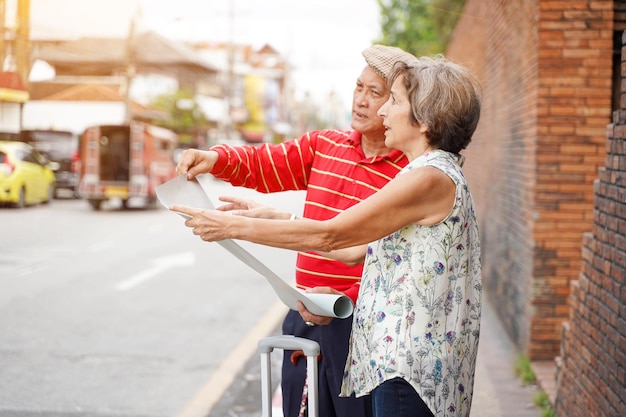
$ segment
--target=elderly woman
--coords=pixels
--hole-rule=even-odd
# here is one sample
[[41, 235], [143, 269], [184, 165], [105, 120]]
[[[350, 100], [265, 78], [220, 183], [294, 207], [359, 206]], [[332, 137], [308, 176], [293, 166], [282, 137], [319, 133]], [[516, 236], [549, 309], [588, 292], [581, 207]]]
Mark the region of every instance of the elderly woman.
[[171, 209], [194, 216], [184, 223], [205, 241], [233, 238], [293, 250], [315, 250], [348, 262], [355, 262], [366, 256], [359, 295], [353, 316], [353, 328], [341, 395], [372, 395], [374, 416], [470, 416], [481, 312], [481, 288], [480, 244], [473, 201], [461, 167], [463, 158], [459, 154], [470, 142], [480, 117], [480, 88], [475, 78], [464, 67], [439, 57], [423, 57], [409, 65], [397, 63], [390, 78], [391, 97], [379, 110], [386, 128], [385, 146], [402, 150], [410, 162], [393, 180], [372, 196], [326, 222], [303, 219], [290, 221], [262, 219], [178, 206]]

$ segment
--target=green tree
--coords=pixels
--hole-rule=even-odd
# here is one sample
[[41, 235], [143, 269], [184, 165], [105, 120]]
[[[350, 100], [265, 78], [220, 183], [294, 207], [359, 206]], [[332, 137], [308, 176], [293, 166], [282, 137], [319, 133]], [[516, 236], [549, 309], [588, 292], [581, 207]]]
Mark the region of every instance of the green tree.
[[465, 0], [377, 0], [381, 11], [381, 20], [382, 38], [377, 43], [396, 46], [401, 48], [418, 56], [444, 53], [458, 19], [464, 7]]
[[179, 134], [182, 143], [186, 143], [191, 141], [195, 132], [206, 130], [209, 124], [207, 120], [196, 101], [192, 92], [188, 90], [179, 90], [171, 94], [164, 94], [157, 97], [152, 101], [151, 106], [165, 112], [171, 117], [166, 121], [155, 121], [155, 124], [168, 128]]

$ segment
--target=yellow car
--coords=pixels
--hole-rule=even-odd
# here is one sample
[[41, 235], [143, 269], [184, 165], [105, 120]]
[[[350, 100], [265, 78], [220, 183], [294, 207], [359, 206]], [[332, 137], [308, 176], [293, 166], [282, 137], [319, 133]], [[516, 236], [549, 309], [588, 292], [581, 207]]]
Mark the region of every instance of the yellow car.
[[0, 203], [7, 203], [19, 207], [49, 202], [54, 196], [56, 185], [54, 171], [55, 163], [51, 162], [44, 156], [28, 144], [17, 141], [0, 141]]

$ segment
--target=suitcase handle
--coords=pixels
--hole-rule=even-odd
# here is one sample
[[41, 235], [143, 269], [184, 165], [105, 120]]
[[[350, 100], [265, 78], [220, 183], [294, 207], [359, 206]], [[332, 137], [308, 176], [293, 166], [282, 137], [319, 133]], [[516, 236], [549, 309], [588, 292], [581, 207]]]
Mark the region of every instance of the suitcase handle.
[[258, 350], [261, 355], [262, 398], [262, 413], [263, 417], [272, 417], [271, 401], [272, 397], [271, 386], [270, 353], [276, 348], [287, 350], [302, 350], [307, 358], [307, 372], [308, 396], [307, 400], [308, 404], [308, 417], [318, 417], [318, 394], [317, 390], [318, 378], [317, 358], [320, 353], [320, 345], [315, 341], [290, 335], [266, 337], [258, 342]]
[[306, 356], [318, 356], [320, 352], [320, 345], [315, 341], [290, 335], [283, 335], [281, 336], [275, 336], [262, 339], [258, 342], [258, 349], [259, 353], [271, 353], [276, 348], [287, 350], [302, 350]]

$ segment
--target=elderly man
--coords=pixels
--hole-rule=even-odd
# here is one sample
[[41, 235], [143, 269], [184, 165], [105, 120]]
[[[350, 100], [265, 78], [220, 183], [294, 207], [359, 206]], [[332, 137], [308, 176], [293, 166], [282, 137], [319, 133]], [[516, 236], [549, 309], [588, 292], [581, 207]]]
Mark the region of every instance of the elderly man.
[[[387, 78], [395, 62], [416, 60], [414, 56], [398, 48], [374, 44], [362, 52], [367, 64], [357, 79], [353, 97], [351, 131], [323, 130], [307, 132], [299, 138], [279, 144], [265, 144], [258, 146], [232, 146], [225, 144], [214, 146], [209, 151], [188, 150], [183, 153], [177, 168], [180, 173], [186, 173], [189, 179], [203, 173], [210, 173], [219, 179], [265, 193], [293, 190], [306, 190], [303, 217], [319, 220], [329, 219], [379, 190], [408, 163], [400, 151], [388, 149], [385, 145], [385, 128], [377, 112], [390, 96]], [[327, 417], [372, 416], [371, 402], [369, 398], [339, 397], [352, 323], [351, 318], [343, 319], [315, 316], [303, 309], [299, 311], [289, 311], [283, 323], [283, 333], [317, 341], [321, 348], [319, 379], [319, 415]], [[352, 266], [311, 253], [298, 253], [295, 272], [296, 284], [301, 289], [319, 292], [342, 292], [355, 301], [358, 293], [363, 265]], [[285, 417], [295, 417], [304, 414], [305, 396], [306, 362], [298, 359], [298, 352], [285, 351], [282, 371], [283, 413]], [[289, 214], [275, 212], [275, 218], [289, 218]], [[232, 198], [231, 203], [235, 206], [246, 203]], [[251, 203], [246, 208], [255, 208]]]

